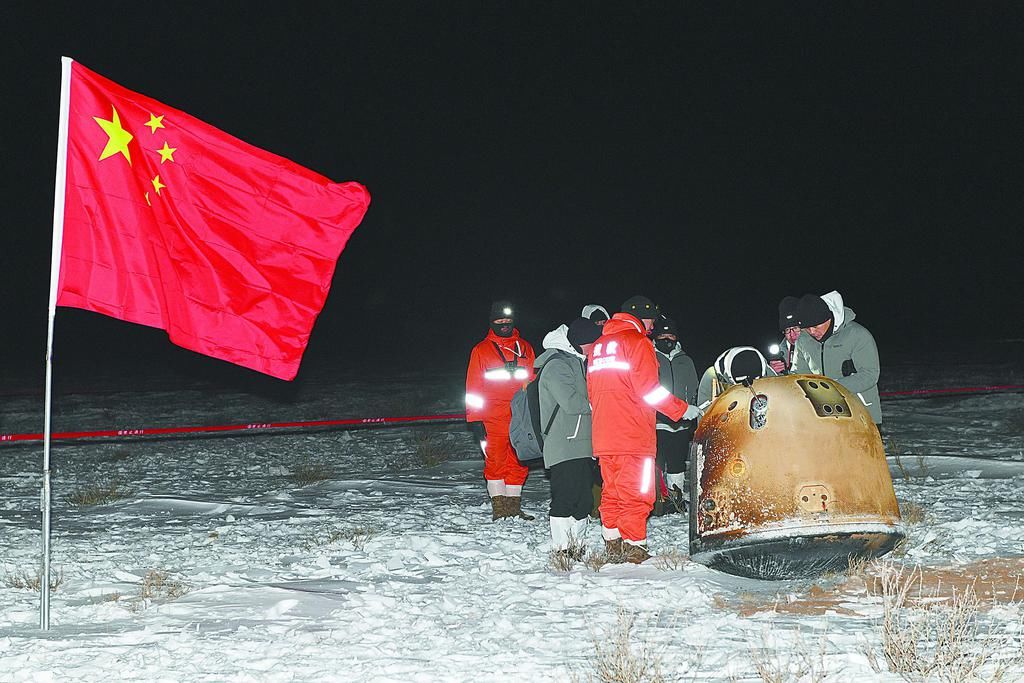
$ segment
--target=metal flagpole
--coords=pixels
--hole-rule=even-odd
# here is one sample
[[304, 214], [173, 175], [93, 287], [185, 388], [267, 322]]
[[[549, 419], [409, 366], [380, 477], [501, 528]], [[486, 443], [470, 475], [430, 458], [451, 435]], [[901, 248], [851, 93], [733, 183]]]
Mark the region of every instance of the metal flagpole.
[[40, 629], [49, 631], [50, 583], [50, 502], [51, 497], [50, 476], [50, 446], [52, 379], [52, 355], [56, 302], [61, 258], [66, 182], [67, 150], [71, 71], [72, 59], [62, 56], [60, 108], [55, 177], [55, 187], [48, 315], [47, 344], [45, 358], [45, 388], [43, 461], [41, 503], [42, 531], [42, 574], [40, 584], [41, 597], [40, 604]]

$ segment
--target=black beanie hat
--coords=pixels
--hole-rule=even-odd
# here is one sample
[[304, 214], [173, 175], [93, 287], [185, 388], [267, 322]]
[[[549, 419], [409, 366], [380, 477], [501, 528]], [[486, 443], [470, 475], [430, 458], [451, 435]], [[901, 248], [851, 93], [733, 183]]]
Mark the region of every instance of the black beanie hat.
[[506, 300], [499, 300], [492, 303], [490, 313], [489, 321], [492, 321], [503, 318], [515, 319], [514, 310], [511, 302]]
[[602, 335], [602, 328], [591, 320], [587, 318], [581, 317], [574, 320], [569, 324], [567, 334], [568, 340], [573, 347], [579, 351], [583, 345], [595, 342]]
[[811, 294], [806, 294], [799, 301], [796, 314], [799, 325], [803, 328], [811, 327], [823, 323], [832, 317], [831, 311], [823, 299], [819, 296]]
[[671, 319], [665, 316], [661, 316], [655, 323], [653, 335], [656, 338], [661, 335], [665, 334], [669, 334], [678, 338], [678, 333], [676, 323]]
[[630, 314], [640, 319], [649, 319], [656, 320], [659, 316], [659, 307], [646, 297], [640, 295], [636, 295], [626, 300], [621, 307], [619, 311]]
[[797, 316], [798, 307], [800, 300], [793, 296], [786, 296], [781, 301], [778, 306], [779, 317], [778, 323], [780, 332], [786, 330], [787, 328], [799, 326], [799, 319]]

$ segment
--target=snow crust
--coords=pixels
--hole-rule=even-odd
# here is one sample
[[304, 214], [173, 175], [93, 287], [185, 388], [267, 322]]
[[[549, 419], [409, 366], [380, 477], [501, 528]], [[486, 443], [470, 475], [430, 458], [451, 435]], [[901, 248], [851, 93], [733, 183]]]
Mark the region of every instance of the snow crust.
[[[786, 661], [795, 648], [822, 649], [829, 680], [903, 680], [895, 674], [873, 672], [865, 650], [880, 651], [879, 598], [851, 590], [834, 610], [804, 614], [775, 609], [817, 586], [843, 594], [841, 580], [765, 582], [725, 575], [686, 560], [556, 571], [550, 564], [546, 511], [550, 492], [542, 471], [533, 471], [524, 490], [524, 507], [539, 519], [491, 522], [477, 454], [462, 425], [169, 439], [133, 439], [54, 444], [53, 567], [63, 581], [52, 593], [51, 631], [38, 631], [38, 592], [10, 585], [38, 570], [41, 445], [5, 444], [0, 454], [0, 681], [546, 681], [587, 680], [594, 670], [595, 642], [615, 634], [620, 607], [635, 614], [634, 647], [648, 647], [659, 657], [665, 680], [757, 680], [752, 652]], [[909, 527], [906, 563], [966, 567], [980, 559], [1024, 556], [1024, 421], [1020, 393], [893, 401], [883, 404], [897, 498], [927, 511], [926, 522]], [[286, 402], [208, 387], [58, 395], [54, 430], [340, 417], [458, 409], [461, 377], [412, 377], [385, 383], [356, 382], [310, 385]], [[38, 431], [42, 412], [38, 395], [8, 396], [0, 413], [2, 432]], [[654, 555], [686, 554], [686, 516], [671, 515], [651, 520], [650, 541]], [[101, 505], [75, 505], [67, 499], [72, 493], [112, 484], [124, 495]], [[1020, 608], [1013, 602], [986, 613], [985, 619], [1020, 620]], [[150, 598], [139, 594], [153, 571], [167, 583]], [[303, 486], [294, 477], [305, 471], [328, 472], [328, 479]], [[586, 543], [596, 550], [601, 544], [599, 523], [591, 522]], [[440, 449], [449, 459], [430, 467], [422, 460]]]

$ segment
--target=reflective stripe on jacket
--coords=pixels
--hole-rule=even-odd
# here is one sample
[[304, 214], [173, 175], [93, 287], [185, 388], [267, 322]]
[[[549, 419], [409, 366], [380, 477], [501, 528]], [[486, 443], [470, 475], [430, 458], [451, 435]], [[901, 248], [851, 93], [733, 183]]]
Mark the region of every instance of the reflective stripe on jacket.
[[653, 455], [656, 451], [655, 418], [658, 411], [675, 420], [680, 419], [689, 405], [660, 384], [658, 364], [652, 342], [646, 337], [642, 322], [630, 314], [616, 313], [604, 327], [602, 335], [594, 345], [589, 358], [587, 383], [592, 412], [593, 448], [595, 455]]
[[533, 378], [534, 351], [529, 343], [519, 337], [518, 329], [514, 329], [510, 337], [499, 337], [492, 331], [472, 349], [466, 379], [466, 409], [468, 422], [498, 419], [504, 420], [506, 430], [511, 417], [510, 406], [512, 398], [516, 391]]

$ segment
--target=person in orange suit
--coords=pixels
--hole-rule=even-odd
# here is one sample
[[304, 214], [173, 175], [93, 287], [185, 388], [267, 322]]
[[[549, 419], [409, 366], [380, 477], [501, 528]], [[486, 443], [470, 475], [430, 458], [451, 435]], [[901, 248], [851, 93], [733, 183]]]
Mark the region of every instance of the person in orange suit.
[[492, 520], [513, 517], [532, 520], [521, 508], [522, 489], [529, 470], [520, 463], [509, 438], [509, 427], [511, 419], [511, 401], [516, 391], [533, 379], [534, 351], [531, 345], [521, 337], [514, 325], [515, 310], [509, 301], [497, 301], [492, 304], [490, 314], [490, 330], [484, 339], [473, 347], [470, 357], [466, 381], [466, 403], [467, 421], [484, 454], [484, 476], [492, 507]]
[[660, 412], [673, 420], [694, 419], [701, 415], [698, 408], [675, 396], [659, 383], [659, 366], [649, 334], [659, 313], [657, 306], [644, 296], [634, 296], [604, 325], [602, 335], [594, 345], [588, 359], [588, 392], [592, 409], [592, 438], [594, 454], [599, 460], [604, 483], [600, 507], [603, 535], [609, 556], [639, 564], [651, 557], [647, 549], [647, 520], [655, 500], [656, 413]]

